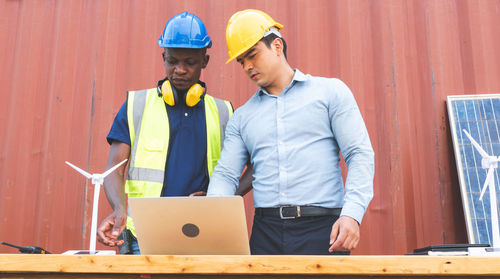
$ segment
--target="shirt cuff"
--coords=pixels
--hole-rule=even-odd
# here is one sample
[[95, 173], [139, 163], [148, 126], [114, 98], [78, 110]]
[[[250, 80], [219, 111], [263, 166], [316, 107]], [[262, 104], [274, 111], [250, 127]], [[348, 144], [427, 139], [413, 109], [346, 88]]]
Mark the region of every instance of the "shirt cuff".
[[208, 187], [207, 192], [207, 196], [233, 196], [235, 193], [233, 189], [232, 191], [230, 186], [226, 187], [220, 187], [220, 185], [219, 185], [209, 184]]
[[342, 209], [340, 216], [346, 216], [350, 217], [354, 219], [360, 224], [361, 224], [362, 219], [365, 212], [365, 208], [362, 206], [355, 203], [345, 203]]

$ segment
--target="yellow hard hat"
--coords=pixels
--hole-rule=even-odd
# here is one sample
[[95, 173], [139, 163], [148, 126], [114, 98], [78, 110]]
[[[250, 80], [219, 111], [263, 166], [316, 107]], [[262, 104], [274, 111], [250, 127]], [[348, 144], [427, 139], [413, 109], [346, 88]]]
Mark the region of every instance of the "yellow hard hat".
[[226, 64], [245, 52], [253, 46], [264, 37], [265, 33], [272, 27], [276, 27], [278, 31], [284, 26], [275, 21], [267, 14], [259, 10], [251, 9], [241, 11], [236, 12], [229, 20], [226, 30], [226, 41], [228, 48], [228, 52], [229, 58], [226, 62]]

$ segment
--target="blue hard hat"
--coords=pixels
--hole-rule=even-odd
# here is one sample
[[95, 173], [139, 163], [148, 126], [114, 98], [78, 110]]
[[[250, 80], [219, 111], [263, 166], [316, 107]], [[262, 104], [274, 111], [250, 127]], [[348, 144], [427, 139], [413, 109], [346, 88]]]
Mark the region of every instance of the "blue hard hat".
[[158, 41], [159, 47], [172, 48], [211, 48], [212, 43], [208, 35], [204, 24], [201, 19], [193, 14], [187, 12], [183, 12], [176, 15], [169, 20], [166, 25], [162, 35]]

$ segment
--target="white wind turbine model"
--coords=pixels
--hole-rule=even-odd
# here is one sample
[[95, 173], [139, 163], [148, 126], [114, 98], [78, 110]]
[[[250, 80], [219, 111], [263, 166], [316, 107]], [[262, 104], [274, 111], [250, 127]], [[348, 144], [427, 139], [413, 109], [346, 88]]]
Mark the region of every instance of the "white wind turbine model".
[[103, 183], [104, 178], [128, 160], [126, 159], [101, 174], [91, 174], [79, 168], [72, 164], [67, 161], [65, 163], [67, 164], [87, 178], [92, 180], [92, 184], [95, 184], [94, 191], [94, 196], [92, 216], [91, 230], [90, 245], [89, 254], [95, 254], [96, 244], [97, 215], [98, 211], [98, 206], [100, 190], [100, 187]]
[[498, 208], [496, 192], [495, 179], [494, 171], [498, 166], [498, 162], [500, 162], [500, 157], [488, 155], [484, 149], [480, 146], [468, 132], [464, 129], [463, 131], [469, 139], [474, 147], [479, 152], [482, 157], [481, 165], [483, 169], [488, 169], [487, 175], [481, 192], [479, 200], [482, 200], [484, 194], [486, 190], [486, 186], [489, 186], [490, 206], [491, 219], [492, 235], [493, 239], [492, 248], [485, 248], [469, 248], [469, 252], [472, 252], [471, 249], [475, 250], [481, 254], [480, 249], [483, 252], [500, 253], [497, 249], [500, 249], [500, 236], [498, 218]]

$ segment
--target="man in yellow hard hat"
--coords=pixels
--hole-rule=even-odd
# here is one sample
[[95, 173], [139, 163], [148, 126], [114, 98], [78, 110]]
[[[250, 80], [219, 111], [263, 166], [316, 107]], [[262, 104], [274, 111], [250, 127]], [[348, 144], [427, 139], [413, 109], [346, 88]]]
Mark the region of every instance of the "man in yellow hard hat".
[[[286, 43], [279, 31], [283, 27], [264, 12], [257, 10], [244, 10], [234, 14], [229, 21], [226, 32], [226, 39], [229, 51], [229, 62], [236, 59], [248, 76], [260, 89], [241, 107], [234, 114], [228, 123], [223, 151], [209, 183], [208, 195], [233, 195], [236, 191], [238, 178], [248, 159], [254, 170], [253, 190], [255, 214], [250, 244], [252, 254], [343, 254], [355, 248], [359, 240], [359, 225], [373, 194], [374, 154], [365, 125], [355, 100], [349, 88], [339, 79], [317, 77], [306, 74], [289, 66], [286, 57]], [[345, 190], [339, 164], [341, 152], [348, 168]]]

